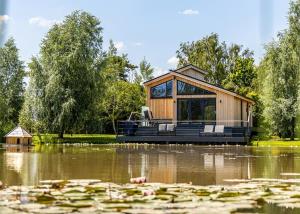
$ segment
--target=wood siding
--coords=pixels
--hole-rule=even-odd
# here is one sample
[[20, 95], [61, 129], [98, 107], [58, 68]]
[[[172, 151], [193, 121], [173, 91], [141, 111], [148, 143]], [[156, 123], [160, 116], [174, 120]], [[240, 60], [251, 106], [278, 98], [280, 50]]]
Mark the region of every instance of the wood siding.
[[179, 73], [185, 74], [183, 75], [187, 75], [189, 76], [197, 79], [204, 80], [204, 76], [203, 74], [199, 72], [194, 70], [195, 69], [189, 69], [185, 70]]
[[19, 143], [20, 141], [19, 145], [28, 145], [32, 143], [32, 138], [24, 137], [25, 138], [19, 137], [20, 138], [16, 137], [6, 137], [6, 144], [14, 144], [18, 145], [17, 142], [19, 138]]
[[[175, 76], [169, 77], [154, 82], [149, 85], [146, 85], [147, 95], [147, 104], [152, 112], [155, 119], [173, 119], [175, 122], [177, 119], [177, 98], [209, 98], [216, 97], [216, 119], [218, 124], [223, 124], [227, 126], [241, 126], [241, 120], [246, 121], [248, 120], [248, 114], [247, 110], [251, 110], [252, 104], [247, 101], [240, 98], [224, 92], [220, 90], [210, 88], [206, 86], [200, 81], [197, 83], [183, 77]], [[173, 79], [173, 97], [165, 99], [150, 99], [150, 88], [157, 85], [172, 79]], [[215, 93], [217, 95], [177, 95], [177, 80], [179, 80]], [[247, 109], [247, 105], [251, 106]], [[251, 119], [251, 123], [252, 125], [252, 117]]]

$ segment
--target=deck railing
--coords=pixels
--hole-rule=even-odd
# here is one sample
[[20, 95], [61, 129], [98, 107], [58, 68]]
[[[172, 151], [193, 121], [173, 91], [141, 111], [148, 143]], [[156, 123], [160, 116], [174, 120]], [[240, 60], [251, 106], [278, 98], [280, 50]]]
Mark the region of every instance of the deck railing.
[[117, 126], [117, 135], [135, 135], [135, 132], [139, 129], [144, 128], [151, 127], [154, 129], [158, 129], [160, 123], [161, 124], [175, 124], [176, 127], [184, 127], [194, 129], [200, 129], [204, 127], [206, 125], [224, 125], [225, 128], [243, 128], [244, 131], [245, 129], [245, 135], [249, 135], [251, 131], [251, 126], [249, 121], [239, 120], [217, 120], [219, 121], [211, 120], [184, 120], [178, 121], [176, 120], [155, 119], [151, 120], [130, 120], [118, 121]]

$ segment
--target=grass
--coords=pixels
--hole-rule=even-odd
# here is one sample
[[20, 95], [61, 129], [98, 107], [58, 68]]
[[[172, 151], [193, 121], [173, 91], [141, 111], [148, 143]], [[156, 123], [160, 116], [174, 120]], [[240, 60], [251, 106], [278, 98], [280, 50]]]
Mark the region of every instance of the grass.
[[279, 147], [296, 146], [300, 146], [300, 139], [298, 138], [294, 139], [296, 140], [284, 139], [277, 137], [279, 136], [263, 137], [258, 137], [257, 135], [256, 139], [254, 138], [255, 139], [251, 141], [250, 145], [255, 146], [270, 146]]
[[58, 134], [41, 134], [39, 135], [34, 135], [33, 138], [33, 144], [48, 143], [55, 143], [59, 144], [68, 143], [79, 143], [98, 144], [105, 144], [116, 143], [116, 135], [108, 134], [72, 134], [74, 135], [69, 134], [65, 134], [63, 139], [58, 138]]

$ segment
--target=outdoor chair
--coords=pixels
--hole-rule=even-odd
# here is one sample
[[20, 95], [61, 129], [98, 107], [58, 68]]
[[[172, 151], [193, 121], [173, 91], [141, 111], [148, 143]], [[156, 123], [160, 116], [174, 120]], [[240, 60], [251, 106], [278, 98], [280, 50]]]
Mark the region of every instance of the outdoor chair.
[[165, 132], [166, 130], [167, 124], [159, 124], [158, 127], [158, 131], [161, 132]]
[[145, 112], [144, 110], [144, 119], [145, 121], [143, 123], [144, 126], [153, 126], [152, 119], [153, 121], [153, 115], [151, 111], [150, 110], [146, 110]]
[[214, 125], [205, 125], [204, 127], [204, 131], [199, 133], [201, 134], [199, 135], [204, 136], [213, 135], [214, 131], [213, 133], [214, 127]]
[[160, 135], [175, 135], [175, 124], [159, 124], [158, 129], [159, 136]]
[[218, 136], [224, 136], [225, 135], [224, 132], [224, 125], [216, 125], [215, 128], [214, 133]]

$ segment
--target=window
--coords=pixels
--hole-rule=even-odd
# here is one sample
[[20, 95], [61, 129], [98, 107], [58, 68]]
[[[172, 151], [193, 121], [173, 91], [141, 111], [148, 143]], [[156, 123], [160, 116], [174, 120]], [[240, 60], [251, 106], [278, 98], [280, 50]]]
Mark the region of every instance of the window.
[[206, 90], [189, 84], [178, 80], [177, 83], [177, 95], [211, 95], [216, 93], [212, 92]]
[[152, 98], [172, 98], [172, 92], [173, 84], [172, 80], [165, 82], [159, 85], [155, 86], [150, 89], [151, 97]]
[[198, 120], [211, 121], [215, 121], [216, 119], [216, 99], [214, 98], [202, 98], [198, 99], [178, 99], [177, 106], [177, 119], [180, 121], [185, 121], [189, 120], [190, 121]]

